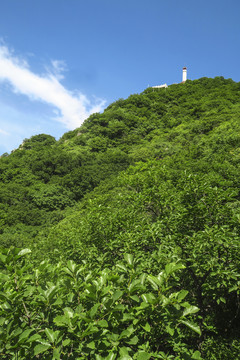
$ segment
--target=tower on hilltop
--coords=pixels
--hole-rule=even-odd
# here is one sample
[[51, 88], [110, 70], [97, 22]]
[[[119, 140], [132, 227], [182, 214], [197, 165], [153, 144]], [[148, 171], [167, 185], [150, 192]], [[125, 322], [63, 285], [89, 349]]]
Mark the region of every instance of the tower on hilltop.
[[[185, 83], [187, 80], [187, 67], [183, 67], [182, 72], [182, 82], [180, 83]], [[153, 86], [151, 87], [155, 89], [156, 87], [156, 89], [161, 88], [167, 88], [168, 86], [166, 83], [165, 84]]]
[[183, 67], [182, 76], [182, 82], [186, 82], [187, 78], [187, 68], [185, 67]]

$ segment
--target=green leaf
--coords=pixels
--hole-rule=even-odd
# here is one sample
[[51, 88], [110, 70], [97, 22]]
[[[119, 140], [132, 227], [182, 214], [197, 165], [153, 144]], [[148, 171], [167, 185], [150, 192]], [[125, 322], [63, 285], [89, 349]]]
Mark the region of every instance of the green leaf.
[[131, 254], [124, 254], [124, 258], [126, 262], [130, 265], [134, 264], [133, 263], [133, 255]]
[[122, 331], [120, 335], [120, 339], [125, 338], [129, 338], [133, 333], [135, 331], [132, 325], [130, 325], [127, 329]]
[[181, 323], [185, 325], [190, 328], [190, 329], [194, 331], [200, 335], [201, 335], [201, 331], [199, 326], [196, 324], [189, 321], [181, 320]]
[[[106, 360], [104, 358], [97, 354], [96, 355], [96, 360]], [[82, 356], [81, 358], [77, 358], [76, 360], [83, 360], [84, 359]]]
[[[11, 278], [9, 276], [3, 273], [0, 273], [0, 276], [1, 282], [5, 282], [9, 280]], [[6, 297], [5, 294], [4, 296]]]
[[155, 276], [149, 275], [148, 275], [147, 279], [151, 284], [153, 288], [153, 289], [157, 291], [160, 285], [159, 286], [159, 281]]
[[31, 343], [38, 340], [38, 342], [41, 338], [42, 337], [38, 334], [34, 334], [34, 335], [29, 338], [28, 338], [27, 342]]
[[152, 327], [148, 324], [150, 323], [146, 323], [144, 327], [143, 325], [142, 327], [145, 331], [150, 332], [151, 328]]
[[92, 341], [91, 342], [87, 344], [87, 347], [91, 349], [95, 349], [96, 348], [95, 343], [96, 342]]
[[48, 345], [39, 344], [35, 346], [34, 349], [34, 354], [35, 356], [48, 350], [51, 346], [50, 344]]
[[62, 343], [63, 346], [68, 346], [70, 344], [71, 340], [69, 339], [65, 339]]
[[31, 253], [31, 250], [27, 248], [23, 249], [18, 253], [18, 256], [23, 256], [27, 254]]
[[195, 351], [193, 355], [192, 354], [192, 359], [197, 360], [201, 360], [202, 359], [201, 354], [199, 351]]
[[105, 360], [114, 360], [116, 358], [116, 354], [112, 353], [110, 354], [109, 354]]
[[121, 347], [119, 353], [120, 357], [118, 358], [121, 360], [130, 360], [132, 359], [130, 355], [129, 357], [128, 348], [126, 347]]
[[109, 327], [108, 326], [108, 322], [107, 321], [103, 319], [104, 320], [101, 320], [97, 322], [98, 326], [105, 328]]
[[74, 273], [77, 266], [75, 262], [73, 260], [69, 260], [67, 263], [68, 268], [70, 269], [72, 273]]
[[126, 272], [128, 271], [126, 267], [127, 266], [125, 266], [122, 264], [117, 264], [116, 267], [117, 267], [123, 271]]
[[91, 319], [93, 319], [93, 318], [97, 312], [99, 307], [100, 307], [101, 304], [100, 303], [96, 303], [91, 309], [89, 313]]
[[116, 311], [120, 311], [125, 309], [125, 306], [122, 304], [116, 304], [118, 305], [114, 306], [113, 310]]
[[174, 334], [175, 330], [172, 328], [171, 327], [169, 324], [166, 326], [166, 330], [172, 337]]
[[64, 304], [63, 303], [63, 299], [59, 297], [60, 298], [57, 298], [55, 302], [54, 301], [53, 306], [60, 305]]
[[181, 290], [178, 294], [178, 301], [181, 301], [187, 296], [188, 292], [187, 290]]
[[144, 351], [139, 351], [137, 354], [137, 360], [147, 360], [151, 358], [151, 354], [149, 354]]
[[26, 338], [27, 340], [29, 336], [34, 330], [32, 329], [28, 329], [26, 330], [21, 334], [19, 338], [19, 342], [23, 342]]
[[141, 301], [140, 300], [140, 298], [136, 295], [132, 295], [134, 296], [130, 296], [131, 299], [137, 302]]
[[22, 333], [22, 329], [20, 328], [16, 328], [18, 329], [14, 329], [11, 334], [10, 337], [15, 337]]
[[45, 332], [48, 338], [51, 343], [54, 343], [55, 339], [55, 335], [53, 330], [46, 328], [45, 327]]
[[74, 275], [71, 270], [70, 271], [67, 267], [63, 267], [65, 268], [61, 268], [63, 269], [61, 270], [72, 277], [74, 276]]
[[58, 349], [56, 348], [54, 348], [53, 351], [53, 359], [60, 360], [60, 353]]
[[138, 290], [143, 288], [143, 286], [141, 284], [140, 279], [135, 279], [137, 280], [133, 280], [130, 284], [128, 288], [130, 294], [134, 293], [135, 291], [139, 291]]
[[146, 277], [147, 277], [147, 274], [146, 273], [142, 273], [139, 278], [141, 285], [144, 285]]
[[55, 317], [53, 321], [54, 321], [54, 323], [58, 326], [62, 326], [69, 325], [71, 323], [69, 317], [65, 315], [61, 316], [59, 316]]
[[176, 271], [181, 270], [179, 269], [184, 269], [185, 267], [186, 266], [181, 263], [170, 263], [165, 266], [165, 271], [167, 275], [169, 275], [175, 272]]
[[152, 293], [148, 293], [146, 294], [142, 294], [142, 299], [143, 297], [144, 302], [151, 304], [155, 303], [156, 299], [156, 298]]
[[123, 314], [122, 321], [122, 322], [126, 322], [127, 321], [128, 322], [136, 318], [134, 316], [132, 313], [126, 312]]
[[123, 294], [124, 292], [120, 290], [116, 290], [113, 295], [112, 297], [113, 301], [114, 302], [120, 298]]
[[0, 254], [0, 261], [5, 264], [7, 257], [8, 256], [6, 256], [1, 253]]
[[165, 267], [165, 271], [168, 276], [172, 271], [172, 265], [173, 265], [171, 262], [169, 265], [168, 263]]
[[222, 297], [220, 297], [220, 301], [226, 304], [226, 299]]
[[138, 342], [139, 338], [136, 336], [135, 336], [132, 338], [128, 341], [127, 340], [127, 344], [132, 345], [136, 345]]
[[66, 307], [65, 309], [64, 307], [64, 314], [70, 318], [72, 318], [74, 314], [74, 312], [70, 307]]
[[187, 316], [187, 315], [195, 313], [199, 311], [199, 308], [195, 306], [190, 306], [186, 308], [183, 312], [183, 316]]
[[45, 291], [45, 295], [47, 299], [51, 299], [54, 295], [55, 294], [56, 286], [54, 285], [52, 286]]

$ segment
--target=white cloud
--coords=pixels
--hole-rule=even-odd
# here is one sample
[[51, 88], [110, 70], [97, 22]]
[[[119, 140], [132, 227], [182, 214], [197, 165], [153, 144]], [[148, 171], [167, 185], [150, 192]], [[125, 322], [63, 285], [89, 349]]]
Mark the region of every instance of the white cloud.
[[10, 83], [15, 93], [19, 93], [25, 95], [32, 101], [41, 101], [49, 104], [59, 111], [60, 115], [54, 119], [64, 124], [67, 129], [73, 129], [80, 126], [89, 115], [96, 112], [102, 111], [106, 101], [98, 100], [93, 104], [84, 94], [69, 91], [59, 82], [64, 78], [62, 73], [66, 68], [65, 62], [54, 60], [52, 63], [53, 70], [43, 75], [36, 74], [31, 71], [29, 65], [26, 61], [14, 56], [13, 52], [9, 50], [7, 46], [3, 45], [0, 45], [0, 82], [6, 82]]
[[51, 69], [50, 74], [51, 72], [56, 76], [58, 80], [64, 79], [63, 72], [67, 71], [67, 67], [65, 62], [61, 60], [53, 60], [51, 61], [52, 67], [52, 71]]
[[10, 135], [8, 132], [0, 128], [0, 134], [5, 135]]

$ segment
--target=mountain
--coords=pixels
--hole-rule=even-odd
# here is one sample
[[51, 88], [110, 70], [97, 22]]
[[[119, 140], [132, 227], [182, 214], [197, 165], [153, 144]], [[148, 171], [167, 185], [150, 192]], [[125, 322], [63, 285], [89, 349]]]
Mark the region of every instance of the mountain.
[[[66, 133], [58, 142], [52, 136], [42, 134], [26, 139], [18, 149], [0, 158], [0, 217], [1, 227], [0, 240], [3, 262], [18, 261], [23, 270], [22, 254], [30, 257], [28, 250], [21, 254], [22, 248], [28, 248], [32, 251], [30, 263], [49, 277], [49, 284], [59, 288], [60, 308], [75, 308], [71, 315], [66, 309], [65, 320], [58, 315], [55, 304], [55, 318], [47, 317], [45, 335], [53, 341], [55, 331], [68, 336], [64, 340], [71, 358], [88, 359], [236, 359], [239, 355], [239, 264], [240, 204], [239, 200], [240, 124], [240, 83], [218, 77], [213, 79], [205, 78], [159, 89], [148, 88], [142, 93], [113, 103], [101, 114], [92, 114], [79, 129]], [[43, 353], [50, 358], [63, 359], [68, 358], [64, 351], [50, 342], [41, 349], [40, 340], [27, 348], [32, 357]], [[83, 321], [83, 311], [93, 329], [86, 328], [79, 338], [69, 335], [78, 321]], [[82, 271], [90, 280], [82, 279], [82, 290], [73, 282], [75, 271]], [[21, 323], [20, 342], [23, 332], [32, 329], [29, 312], [24, 311], [29, 325]], [[60, 287], [61, 282], [74, 288], [72, 298]], [[81, 337], [85, 345], [78, 351], [74, 347]], [[40, 264], [47, 258], [54, 271]], [[31, 289], [29, 294], [38, 294], [31, 283]], [[48, 291], [42, 278], [42, 291]], [[40, 306], [39, 299], [29, 307]], [[5, 275], [13, 270], [3, 267]], [[73, 276], [64, 283], [66, 274]], [[27, 356], [22, 349], [18, 356]], [[56, 273], [61, 281], [56, 285]], [[67, 269], [63, 276], [60, 267]], [[85, 311], [77, 309], [80, 303]], [[10, 321], [4, 320], [2, 328]], [[117, 335], [116, 326], [122, 331]], [[34, 328], [35, 335], [42, 335]], [[95, 319], [100, 310], [101, 316]]]

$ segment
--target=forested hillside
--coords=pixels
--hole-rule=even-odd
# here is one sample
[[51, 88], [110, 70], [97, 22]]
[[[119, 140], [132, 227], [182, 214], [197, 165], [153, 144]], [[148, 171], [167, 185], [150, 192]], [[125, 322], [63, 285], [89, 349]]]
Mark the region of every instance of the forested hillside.
[[0, 160], [0, 247], [1, 288], [0, 297], [0, 359], [105, 359], [136, 360], [153, 359], [210, 359], [225, 360], [238, 359], [240, 350], [240, 305], [239, 301], [240, 283], [240, 188], [239, 184], [240, 166], [240, 83], [218, 77], [214, 79], [204, 78], [170, 86], [165, 89], [147, 89], [142, 93], [111, 104], [103, 113], [90, 116], [79, 129], [66, 133], [58, 142], [52, 136], [41, 134], [25, 140], [12, 154], [3, 154]]

